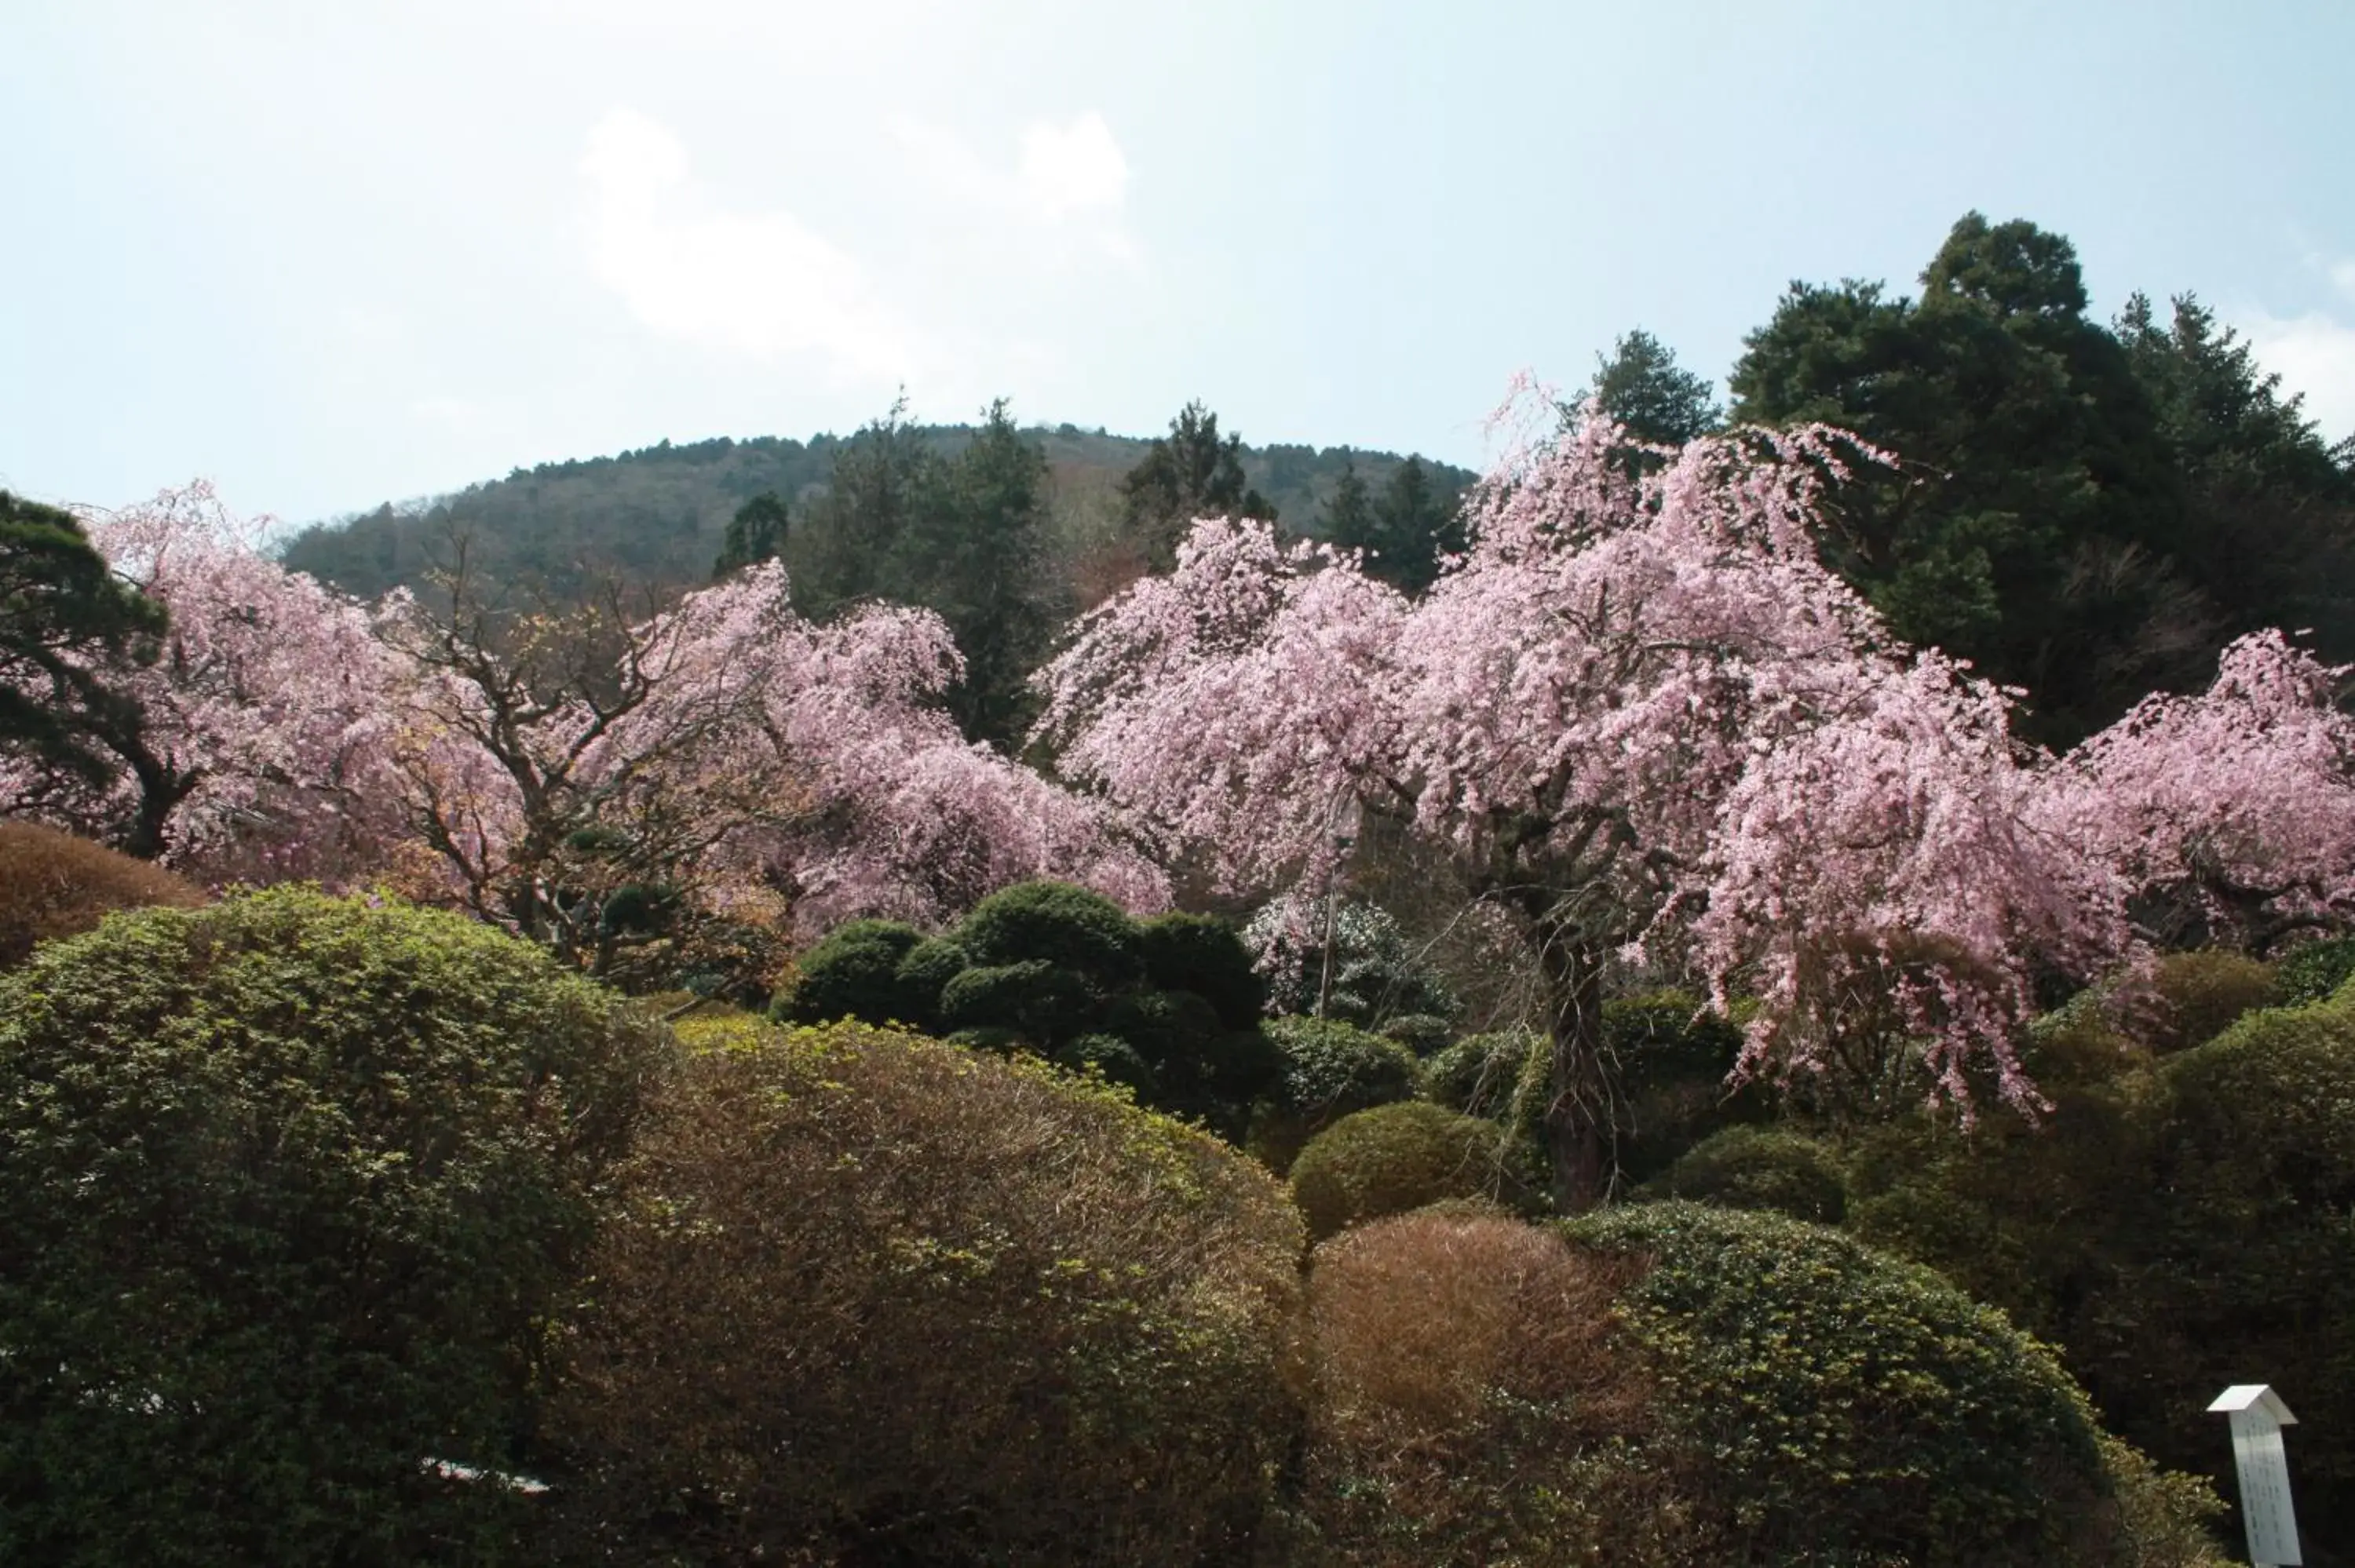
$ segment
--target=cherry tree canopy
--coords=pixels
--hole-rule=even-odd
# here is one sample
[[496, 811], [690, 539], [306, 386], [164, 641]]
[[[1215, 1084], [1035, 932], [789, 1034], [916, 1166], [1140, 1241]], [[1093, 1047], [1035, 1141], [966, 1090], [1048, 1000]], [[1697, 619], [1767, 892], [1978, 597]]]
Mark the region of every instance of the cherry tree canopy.
[[1649, 475], [1630, 476], [1624, 431], [1591, 417], [1561, 440], [1507, 461], [1470, 501], [1469, 550], [1412, 602], [1369, 577], [1353, 556], [1278, 541], [1264, 524], [1199, 522], [1170, 577], [1142, 582], [1095, 612], [1048, 673], [1041, 735], [1060, 744], [1063, 766], [1137, 812], [1172, 852], [1204, 857], [1232, 888], [1271, 888], [1327, 870], [1359, 812], [1387, 816], [1447, 850], [1470, 895], [1514, 913], [1548, 979], [1554, 1011], [1557, 1182], [1592, 1196], [1610, 1093], [1597, 1063], [1601, 969], [1614, 948], [1694, 960], [1720, 991], [1739, 980], [1766, 1002], [1750, 1033], [1749, 1069], [1812, 1070], [1843, 1024], [1867, 1011], [1925, 1037], [1940, 1089], [1963, 1100], [1970, 1066], [1984, 1064], [2005, 1097], [2031, 1101], [2006, 1027], [2028, 1010], [2032, 957], [2089, 957], [2113, 944], [2068, 856], [2028, 821], [2002, 694], [1945, 660], [1896, 646], [1870, 609], [1816, 559], [1818, 508], [1860, 450], [1832, 431], [1742, 432], [1690, 443]]
[[2290, 931], [2342, 926], [2355, 915], [2355, 722], [2334, 701], [2350, 670], [2322, 663], [2275, 630], [2245, 635], [2223, 651], [2213, 684], [2195, 695], [2154, 694], [2063, 758], [2047, 779], [2038, 810], [2048, 829], [2093, 861], [2155, 939], [2172, 945], [2189, 938], [2235, 943], [2262, 954]]

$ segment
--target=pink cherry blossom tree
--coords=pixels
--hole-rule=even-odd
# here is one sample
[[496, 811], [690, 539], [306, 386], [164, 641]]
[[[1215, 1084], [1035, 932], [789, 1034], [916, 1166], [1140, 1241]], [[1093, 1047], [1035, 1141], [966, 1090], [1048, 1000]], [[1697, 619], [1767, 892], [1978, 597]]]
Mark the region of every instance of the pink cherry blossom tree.
[[2154, 943], [2219, 942], [2264, 955], [2294, 931], [2340, 928], [2355, 916], [2355, 721], [2337, 703], [2351, 670], [2325, 664], [2274, 630], [2243, 636], [2223, 651], [2212, 685], [2191, 695], [2155, 694], [2062, 759], [2044, 780], [2038, 810], [2049, 832], [2070, 844], [2113, 884], [2113, 891]]
[[2085, 961], [2112, 943], [2066, 854], [2029, 819], [2001, 694], [1945, 661], [1895, 646], [1875, 614], [1816, 559], [1825, 493], [1865, 451], [1832, 431], [1746, 432], [1693, 442], [1643, 477], [1629, 475], [1624, 431], [1589, 417], [1566, 436], [1508, 457], [1469, 502], [1469, 547], [1423, 600], [1409, 602], [1344, 557], [1244, 521], [1199, 522], [1170, 576], [1141, 582], [1094, 612], [1047, 673], [1040, 737], [1060, 745], [1062, 767], [1136, 813], [1171, 854], [1199, 857], [1235, 892], [1320, 881], [1374, 816], [1444, 849], [1468, 895], [1509, 913], [1545, 978], [1553, 1047], [1549, 1139], [1561, 1197], [1585, 1203], [1604, 1192], [1614, 1092], [1600, 1053], [1601, 982], [1614, 952], [1695, 964], [1722, 1001], [1737, 982], [1762, 997], [1744, 1071], [1825, 1072], [1844, 1030], [1891, 1019], [1926, 1041], [1939, 1091], [1966, 1103], [1977, 1067], [2010, 1100], [2034, 1102], [2009, 1043], [2037, 955]]
[[853, 914], [941, 919], [1000, 885], [1041, 875], [1076, 879], [1142, 909], [1167, 902], [1164, 879], [1115, 835], [1109, 813], [959, 735], [939, 702], [961, 668], [944, 623], [930, 612], [879, 604], [821, 626], [794, 612], [783, 567], [764, 562], [655, 615], [632, 619], [616, 595], [565, 613], [492, 614], [457, 577], [443, 615], [404, 595], [387, 604], [378, 632], [406, 662], [396, 746], [407, 810], [432, 863], [415, 886], [547, 943], [592, 973], [627, 980], [653, 956], [676, 969], [680, 939], [721, 927], [780, 934], [788, 917], [805, 934]]
[[119, 512], [86, 514], [90, 536], [115, 569], [166, 608], [170, 621], [161, 657], [117, 682], [137, 706], [137, 718], [112, 726], [100, 738], [122, 765], [111, 782], [100, 784], [28, 764], [0, 764], [0, 794], [15, 810], [47, 817], [208, 881], [336, 875], [368, 860], [387, 822], [386, 688], [391, 664], [359, 606], [272, 562], [255, 547], [267, 519], [241, 523], [224, 509], [208, 485], [198, 482]]

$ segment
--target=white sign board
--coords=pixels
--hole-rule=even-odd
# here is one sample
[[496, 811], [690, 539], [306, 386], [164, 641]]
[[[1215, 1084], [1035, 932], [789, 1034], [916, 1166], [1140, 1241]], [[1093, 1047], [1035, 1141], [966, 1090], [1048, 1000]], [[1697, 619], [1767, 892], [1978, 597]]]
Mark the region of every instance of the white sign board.
[[2242, 1511], [2252, 1564], [2303, 1568], [2292, 1507], [2282, 1426], [2296, 1423], [2286, 1405], [2266, 1385], [2235, 1385], [2209, 1407], [2228, 1414], [2235, 1455]]

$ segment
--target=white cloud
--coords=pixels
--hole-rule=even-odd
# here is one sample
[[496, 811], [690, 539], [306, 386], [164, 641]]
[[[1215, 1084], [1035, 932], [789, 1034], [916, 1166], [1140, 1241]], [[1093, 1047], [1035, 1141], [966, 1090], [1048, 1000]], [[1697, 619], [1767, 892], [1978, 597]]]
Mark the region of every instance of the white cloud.
[[936, 183], [967, 202], [998, 214], [1024, 218], [1043, 238], [1075, 231], [1117, 260], [1135, 261], [1139, 251], [1121, 223], [1131, 169], [1103, 116], [1091, 110], [1064, 123], [1036, 121], [1020, 132], [1018, 158], [1009, 168], [995, 165], [946, 129], [911, 119], [899, 120], [892, 128], [898, 140]]
[[1023, 134], [1019, 181], [1031, 201], [1050, 219], [1100, 208], [1117, 210], [1122, 204], [1129, 172], [1124, 157], [1101, 116], [1092, 111], [1079, 116], [1064, 128], [1040, 122], [1027, 129]]
[[[2306, 414], [2319, 424], [2325, 441], [2334, 441], [2355, 433], [2355, 326], [2317, 311], [2287, 320], [2259, 313], [2243, 314], [2233, 323], [2247, 335], [2262, 366], [2281, 376], [2286, 392], [2304, 394]], [[2333, 278], [2355, 293], [2355, 266], [2333, 269]]]
[[640, 112], [624, 109], [610, 112], [591, 132], [579, 169], [590, 198], [590, 263], [598, 280], [621, 296], [642, 323], [665, 336], [708, 348], [762, 358], [813, 353], [855, 378], [887, 382], [914, 377], [922, 367], [911, 331], [877, 295], [856, 260], [783, 210], [740, 213], [716, 209], [693, 181], [687, 148], [671, 130]]

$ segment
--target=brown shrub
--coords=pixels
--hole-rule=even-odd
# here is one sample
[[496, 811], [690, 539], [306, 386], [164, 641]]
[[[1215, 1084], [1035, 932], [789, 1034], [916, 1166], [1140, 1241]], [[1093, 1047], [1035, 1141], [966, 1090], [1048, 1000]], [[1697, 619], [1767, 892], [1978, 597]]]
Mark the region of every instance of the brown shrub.
[[156, 906], [193, 908], [206, 901], [199, 889], [165, 869], [55, 829], [29, 822], [0, 821], [0, 970], [23, 963], [37, 944], [92, 930], [106, 914], [122, 909]]
[[1319, 1247], [1309, 1283], [1310, 1444], [1303, 1480], [1300, 1562], [1409, 1565], [1565, 1561], [1646, 1563], [1707, 1560], [1677, 1476], [1642, 1450], [1652, 1390], [1642, 1355], [1622, 1342], [1612, 1302], [1642, 1264], [1575, 1252], [1557, 1234], [1501, 1216], [1484, 1216], [1453, 1205], [1369, 1223]]
[[624, 1208], [594, 1264], [598, 1308], [549, 1415], [562, 1469], [559, 1531], [581, 1559], [891, 1562], [1192, 1563], [1245, 1559], [1298, 1419], [1285, 1355], [1297, 1298], [1301, 1223], [1267, 1173], [1208, 1136], [1142, 1111], [1103, 1085], [854, 1022], [790, 1032], [741, 1018], [681, 1027], [691, 1052], [623, 1178]]

